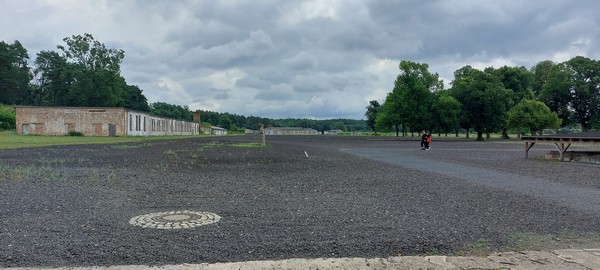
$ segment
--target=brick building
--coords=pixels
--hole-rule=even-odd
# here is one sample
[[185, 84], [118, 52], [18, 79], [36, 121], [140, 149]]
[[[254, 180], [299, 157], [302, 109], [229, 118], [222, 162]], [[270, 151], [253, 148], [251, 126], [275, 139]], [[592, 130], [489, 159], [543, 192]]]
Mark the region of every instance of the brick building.
[[16, 134], [57, 135], [66, 135], [70, 132], [79, 132], [86, 136], [150, 136], [173, 135], [199, 135], [199, 124], [185, 121], [153, 116], [147, 113], [124, 108], [94, 107], [36, 107], [20, 106], [15, 108], [16, 112]]

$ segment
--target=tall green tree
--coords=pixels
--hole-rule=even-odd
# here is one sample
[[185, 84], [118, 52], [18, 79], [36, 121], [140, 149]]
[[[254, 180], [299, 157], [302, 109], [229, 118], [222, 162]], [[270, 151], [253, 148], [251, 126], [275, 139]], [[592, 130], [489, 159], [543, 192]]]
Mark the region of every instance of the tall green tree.
[[[476, 76], [480, 71], [468, 65], [467, 65], [454, 72], [454, 79], [451, 83], [452, 87], [448, 90], [451, 96], [461, 103], [462, 110], [460, 111], [459, 118], [459, 126], [466, 130], [466, 137], [470, 139], [470, 130], [473, 126], [476, 117], [471, 114], [476, 113], [477, 110], [473, 108], [480, 99], [475, 94], [470, 92]], [[464, 104], [468, 104], [470, 105], [468, 110], [466, 109]], [[458, 136], [458, 131], [456, 135]]]
[[27, 51], [19, 41], [14, 41], [13, 44], [8, 44], [3, 41], [0, 41], [0, 103], [11, 104], [17, 104], [21, 105], [30, 103], [32, 99], [29, 83], [32, 77], [29, 71], [28, 61], [29, 57]]
[[594, 115], [600, 114], [600, 62], [595, 60], [580, 56], [577, 56], [566, 62], [567, 69], [570, 73], [571, 83], [569, 91], [571, 99], [571, 106], [578, 122], [581, 126], [583, 131], [587, 131], [591, 128]]
[[401, 61], [400, 66], [401, 73], [396, 80], [394, 90], [398, 92], [401, 100], [400, 109], [400, 113], [401, 121], [413, 131], [426, 130], [430, 130], [433, 126], [433, 113], [434, 93], [443, 89], [443, 81], [439, 79], [438, 73], [430, 73], [428, 69], [428, 65], [409, 61]]
[[393, 128], [396, 133], [396, 136], [399, 136], [400, 128], [402, 125], [400, 114], [401, 108], [400, 106], [402, 101], [400, 100], [399, 93], [392, 91], [387, 94], [384, 102], [381, 106], [377, 116], [375, 125], [377, 130], [384, 131], [388, 131]]
[[150, 113], [154, 115], [163, 117], [176, 119], [180, 120], [189, 121], [193, 120], [193, 114], [187, 106], [183, 106], [171, 104], [163, 102], [156, 102], [150, 104]]
[[67, 106], [67, 96], [75, 82], [75, 66], [72, 64], [67, 62], [66, 58], [53, 51], [42, 51], [37, 54], [33, 71], [36, 80], [35, 87], [35, 100], [34, 105], [42, 106], [46, 105], [55, 106]]
[[563, 125], [569, 125], [574, 122], [573, 112], [571, 109], [571, 96], [570, 92], [571, 84], [571, 73], [566, 64], [564, 63], [556, 64], [551, 61], [542, 61], [533, 67], [534, 73], [534, 92], [537, 92], [536, 100], [546, 103], [550, 110], [557, 113]]
[[60, 45], [56, 47], [62, 51], [64, 56], [70, 61], [79, 65], [86, 70], [105, 70], [120, 74], [120, 65], [124, 57], [124, 51], [120, 49], [109, 49], [102, 43], [94, 39], [94, 37], [90, 34], [86, 33], [83, 35], [75, 35], [63, 39], [67, 47]]
[[500, 130], [505, 126], [507, 119], [507, 113], [511, 105], [511, 92], [506, 89], [492, 68], [488, 68], [483, 71], [477, 70], [469, 66], [465, 66], [455, 72], [455, 79], [452, 84], [451, 92], [452, 96], [462, 104], [463, 112], [461, 119], [461, 125], [471, 127], [477, 132], [477, 140], [483, 140], [483, 133], [495, 132]]
[[142, 91], [138, 86], [134, 85], [125, 85], [126, 92], [126, 96], [124, 104], [124, 107], [135, 110], [148, 112], [150, 111], [150, 107], [145, 96], [143, 95]]
[[505, 89], [511, 91], [511, 98], [515, 105], [524, 99], [533, 99], [534, 95], [532, 89], [533, 74], [529, 70], [524, 67], [514, 67], [504, 66], [500, 68], [493, 71], [497, 74]]
[[226, 129], [230, 129], [232, 125], [232, 121], [228, 115], [226, 114], [224, 114], [220, 116], [219, 121], [219, 126]]
[[372, 131], [376, 133], [377, 132], [375, 124], [379, 109], [380, 109], [380, 105], [378, 101], [376, 100], [371, 100], [366, 108], [368, 110], [364, 113], [367, 119], [367, 125]]
[[347, 127], [346, 126], [343, 121], [337, 121], [333, 122], [331, 128], [337, 130], [348, 131]]
[[556, 113], [551, 111], [549, 107], [542, 102], [532, 100], [524, 99], [509, 111], [508, 123], [509, 127], [518, 129], [523, 128], [528, 128], [530, 131], [532, 136], [545, 128], [552, 128], [556, 129], [560, 127], [561, 120]]
[[[533, 99], [534, 95], [531, 87], [531, 83], [533, 78], [533, 74], [529, 70], [524, 67], [514, 67], [504, 66], [493, 71], [499, 78], [503, 85], [505, 89], [509, 91], [511, 101], [509, 106], [519, 103], [522, 99]], [[502, 128], [502, 138], [509, 139], [508, 132], [507, 123], [505, 123]]]
[[556, 68], [557, 64], [552, 61], [548, 60], [538, 62], [535, 66], [534, 65], [531, 69], [532, 76], [531, 87], [534, 97], [538, 97], [542, 91], [543, 87], [548, 81], [551, 75], [551, 72]]
[[438, 132], [447, 134], [448, 132], [457, 130], [460, 126], [461, 103], [449, 95], [448, 91], [440, 91], [437, 97], [436, 102], [434, 105], [434, 109], [435, 123], [437, 127]]
[[386, 98], [379, 121], [386, 125], [393, 124], [396, 128], [396, 133], [398, 133], [398, 127], [401, 125], [407, 127], [412, 131], [418, 131], [422, 129], [431, 129], [433, 126], [433, 117], [432, 108], [434, 101], [434, 93], [443, 89], [443, 81], [439, 79], [439, 74], [429, 72], [427, 64], [408, 61], [401, 61], [399, 65], [400, 73], [397, 77], [392, 91]]
[[120, 64], [124, 56], [124, 50], [109, 49], [102, 43], [94, 39], [92, 35], [87, 33], [83, 35], [77, 35], [63, 39], [67, 46], [60, 45], [56, 47], [63, 53], [60, 55], [54, 52], [41, 52], [36, 60], [36, 67], [35, 71], [38, 77], [38, 103], [71, 106], [86, 106], [119, 107], [136, 103], [135, 99], [128, 102], [129, 97], [138, 99], [142, 98], [136, 95], [136, 89], [130, 89], [126, 83], [124, 78], [120, 76]]
[[125, 103], [126, 92], [125, 91], [126, 84], [123, 78], [113, 72], [105, 70], [77, 70], [75, 76], [76, 82], [70, 90], [67, 96], [67, 102], [69, 106], [100, 107], [123, 107]]

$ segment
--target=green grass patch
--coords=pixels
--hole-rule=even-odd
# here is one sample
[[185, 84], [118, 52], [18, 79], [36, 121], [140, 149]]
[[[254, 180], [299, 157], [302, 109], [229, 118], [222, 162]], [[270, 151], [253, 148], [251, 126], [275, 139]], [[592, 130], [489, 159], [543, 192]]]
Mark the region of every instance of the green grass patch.
[[169, 140], [187, 138], [191, 138], [194, 136], [160, 136], [138, 137], [89, 137], [85, 136], [81, 137], [77, 136], [49, 136], [27, 135], [17, 135], [13, 132], [0, 132], [0, 149], [11, 149], [24, 148], [41, 147], [61, 145], [71, 145], [94, 144], [115, 144], [127, 142], [140, 142], [164, 140]]
[[110, 146], [112, 149], [123, 150], [134, 149], [139, 148], [150, 147], [154, 145], [155, 144], [149, 143], [143, 143], [141, 144], [121, 144]]
[[583, 233], [565, 231], [551, 234], [539, 234], [527, 232], [515, 232], [511, 234], [512, 249], [517, 250], [546, 250], [569, 249], [596, 248], [600, 245], [600, 234], [596, 233]]
[[234, 144], [230, 144], [230, 146], [234, 147], [251, 148], [257, 148], [268, 147], [268, 145], [263, 145], [259, 143], [238, 143]]
[[[485, 239], [478, 239], [471, 243], [467, 243], [463, 248], [454, 251], [454, 255], [463, 256], [473, 256], [484, 257], [496, 251], [525, 251], [534, 250], [549, 251], [561, 249], [574, 249], [597, 248], [600, 244], [600, 234], [594, 233], [562, 231], [548, 234], [543, 234], [528, 232], [512, 232], [507, 235], [507, 242], [501, 247], [494, 247]], [[499, 248], [501, 250], [495, 250]]]
[[222, 144], [224, 143], [217, 141], [212, 141], [210, 142], [205, 144], [201, 144], [200, 147], [200, 151], [204, 150], [203, 149], [216, 147], [224, 145]]
[[20, 166], [14, 167], [9, 167], [4, 165], [0, 165], [0, 171], [4, 171], [3, 172], [0, 176], [0, 183], [5, 182], [20, 182], [30, 177], [34, 172], [32, 168], [30, 167], [24, 167]]
[[164, 151], [163, 154], [168, 155], [175, 155], [176, 153], [176, 151], [171, 149]]

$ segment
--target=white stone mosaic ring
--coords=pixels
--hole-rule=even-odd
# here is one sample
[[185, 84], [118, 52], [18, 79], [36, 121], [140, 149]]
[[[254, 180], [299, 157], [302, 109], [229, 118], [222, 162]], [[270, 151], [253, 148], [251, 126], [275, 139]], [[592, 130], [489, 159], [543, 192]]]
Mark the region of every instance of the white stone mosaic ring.
[[131, 225], [138, 226], [145, 228], [166, 229], [181, 229], [192, 228], [204, 225], [215, 223], [219, 221], [221, 217], [213, 213], [205, 212], [200, 212], [183, 210], [183, 211], [160, 212], [141, 215], [131, 218], [129, 222]]

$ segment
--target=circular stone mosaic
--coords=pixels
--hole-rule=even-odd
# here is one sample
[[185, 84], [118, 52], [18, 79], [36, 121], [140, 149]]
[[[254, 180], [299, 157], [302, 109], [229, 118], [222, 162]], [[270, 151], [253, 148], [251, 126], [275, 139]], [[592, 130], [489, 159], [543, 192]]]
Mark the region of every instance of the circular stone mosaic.
[[199, 212], [183, 210], [184, 211], [177, 211], [153, 213], [138, 216], [131, 218], [129, 222], [131, 225], [138, 226], [145, 228], [168, 229], [178, 229], [191, 228], [214, 223], [218, 222], [221, 217], [213, 213], [205, 212]]

